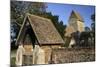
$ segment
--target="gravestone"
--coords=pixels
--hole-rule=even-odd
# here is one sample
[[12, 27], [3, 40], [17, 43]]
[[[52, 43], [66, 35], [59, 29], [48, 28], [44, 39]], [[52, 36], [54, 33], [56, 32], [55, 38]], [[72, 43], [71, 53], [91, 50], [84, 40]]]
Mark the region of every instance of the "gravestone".
[[33, 53], [34, 61], [33, 59], [34, 64], [45, 64], [45, 55], [44, 50], [39, 47], [39, 45], [35, 45], [35, 47], [33, 51]]
[[18, 48], [16, 55], [16, 63], [15, 61], [16, 65], [22, 65], [22, 62], [23, 54], [25, 51], [22, 45], [21, 44]]

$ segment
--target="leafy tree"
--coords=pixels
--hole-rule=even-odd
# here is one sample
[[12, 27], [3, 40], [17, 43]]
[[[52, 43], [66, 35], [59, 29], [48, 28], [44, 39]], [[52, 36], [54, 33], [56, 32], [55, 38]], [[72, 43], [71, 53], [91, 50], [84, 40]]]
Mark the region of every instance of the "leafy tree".
[[[85, 27], [85, 31], [81, 33], [80, 38], [80, 44], [81, 46], [85, 46], [85, 47], [89, 46], [89, 47], [91, 46], [89, 45], [94, 46], [95, 42], [94, 44], [95, 40], [95, 14], [93, 14], [91, 15], [91, 19], [93, 22], [91, 24], [91, 31], [89, 27]], [[83, 40], [85, 42], [81, 43]]]
[[17, 48], [17, 46], [15, 46], [15, 42], [17, 37], [16, 35], [18, 35], [19, 29], [18, 25], [15, 23], [14, 24], [14, 20], [11, 24], [11, 32], [10, 30], [11, 34], [11, 50], [13, 50]]
[[[80, 46], [86, 47], [89, 46], [89, 41], [88, 41], [91, 36], [90, 37], [90, 32], [82, 32], [80, 36]], [[82, 41], [83, 41], [83, 42], [82, 43]]]
[[90, 28], [89, 27], [85, 27], [85, 32], [90, 32]]
[[40, 14], [46, 11], [46, 4], [45, 4], [41, 2], [32, 2], [18, 1], [11, 1], [11, 19], [15, 19], [17, 23], [23, 24], [22, 23], [26, 13], [36, 14]]
[[95, 13], [91, 15], [91, 19], [94, 23], [95, 22]]
[[92, 29], [91, 33], [91, 37], [93, 46], [95, 46], [95, 13], [91, 15], [91, 19], [93, 22], [91, 24], [91, 29]]
[[95, 23], [91, 23], [91, 26], [92, 32], [95, 32]]

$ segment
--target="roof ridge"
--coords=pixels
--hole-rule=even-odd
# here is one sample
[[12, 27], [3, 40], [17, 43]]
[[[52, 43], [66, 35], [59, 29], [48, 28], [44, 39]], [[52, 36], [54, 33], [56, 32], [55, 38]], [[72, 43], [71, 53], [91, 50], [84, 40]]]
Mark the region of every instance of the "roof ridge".
[[29, 16], [33, 16], [44, 20], [51, 21], [50, 19], [40, 16], [39, 16], [32, 14], [28, 13], [25, 15]]

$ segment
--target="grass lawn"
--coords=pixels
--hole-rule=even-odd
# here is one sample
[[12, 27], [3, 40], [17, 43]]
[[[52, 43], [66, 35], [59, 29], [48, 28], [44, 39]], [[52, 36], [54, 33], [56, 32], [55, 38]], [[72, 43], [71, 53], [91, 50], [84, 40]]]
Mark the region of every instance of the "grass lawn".
[[11, 67], [14, 67], [15, 66], [16, 54], [16, 50], [12, 50], [11, 52], [10, 61]]

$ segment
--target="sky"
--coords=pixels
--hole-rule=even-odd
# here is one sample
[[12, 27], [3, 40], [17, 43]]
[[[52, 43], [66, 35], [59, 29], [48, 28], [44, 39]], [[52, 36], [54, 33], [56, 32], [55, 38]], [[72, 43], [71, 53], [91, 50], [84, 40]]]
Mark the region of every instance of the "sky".
[[51, 12], [53, 15], [58, 15], [59, 17], [59, 21], [61, 21], [62, 20], [66, 26], [68, 24], [68, 20], [70, 15], [72, 11], [73, 10], [77, 12], [81, 15], [84, 20], [85, 26], [86, 26], [90, 27], [92, 22], [91, 17], [91, 15], [95, 13], [95, 6], [85, 5], [79, 5], [69, 4], [65, 4], [51, 3], [47, 3], [48, 8], [46, 10], [47, 12]]

